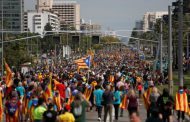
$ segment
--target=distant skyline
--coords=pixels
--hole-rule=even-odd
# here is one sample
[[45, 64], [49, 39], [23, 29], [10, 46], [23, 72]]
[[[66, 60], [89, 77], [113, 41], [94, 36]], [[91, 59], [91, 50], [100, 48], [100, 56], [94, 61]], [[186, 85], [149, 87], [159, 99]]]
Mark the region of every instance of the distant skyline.
[[[144, 13], [148, 12], [161, 11], [167, 11], [168, 5], [171, 5], [174, 0], [75, 0], [80, 4], [81, 8], [81, 18], [82, 18], [86, 21], [92, 21], [92, 23], [96, 23], [102, 25], [102, 29], [108, 29], [114, 30], [133, 29], [135, 26], [135, 22], [142, 19]], [[25, 10], [30, 10], [35, 8], [35, 4], [37, 0], [25, 0]]]

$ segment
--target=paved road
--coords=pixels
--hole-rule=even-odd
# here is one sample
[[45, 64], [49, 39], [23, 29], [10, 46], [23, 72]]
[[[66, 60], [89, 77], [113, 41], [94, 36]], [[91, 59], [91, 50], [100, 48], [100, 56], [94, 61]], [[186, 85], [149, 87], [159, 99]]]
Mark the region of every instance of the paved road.
[[[98, 119], [97, 115], [98, 116], [96, 111], [94, 110], [90, 112], [87, 112], [86, 119], [87, 117], [86, 122], [98, 122], [97, 117]], [[140, 102], [140, 109], [139, 107], [140, 112], [139, 112], [140, 114], [141, 122], [145, 122], [146, 118], [146, 111], [144, 107], [143, 101], [141, 99]], [[119, 117], [119, 120], [116, 122], [130, 122], [129, 119], [128, 113], [126, 109], [124, 112], [124, 116], [123, 117]], [[173, 116], [174, 122], [178, 122], [177, 120], [176, 113], [175, 111], [175, 114]], [[183, 122], [190, 122], [190, 118], [187, 116], [186, 115], [186, 120]], [[101, 113], [103, 114], [103, 112]], [[103, 119], [103, 115], [102, 116]], [[103, 122], [102, 120], [101, 122]]]
[[[98, 122], [97, 117], [98, 119], [97, 115], [98, 116], [96, 111], [94, 110], [90, 112], [87, 112], [86, 118], [87, 116], [86, 122]], [[145, 111], [144, 106], [141, 99], [140, 101], [140, 109], [139, 107], [140, 113], [140, 117], [142, 121], [143, 122], [145, 121], [146, 117], [146, 109]], [[126, 109], [124, 112], [124, 113], [123, 117], [119, 117], [118, 121], [116, 122], [130, 122], [129, 119], [128, 113]], [[103, 114], [103, 112], [101, 113]], [[103, 119], [103, 115], [102, 116]]]

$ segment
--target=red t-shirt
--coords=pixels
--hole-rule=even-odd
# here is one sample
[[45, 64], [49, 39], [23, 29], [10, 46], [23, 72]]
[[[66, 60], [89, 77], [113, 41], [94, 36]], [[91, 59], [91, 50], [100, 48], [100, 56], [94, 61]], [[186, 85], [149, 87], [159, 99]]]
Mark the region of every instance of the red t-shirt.
[[61, 98], [65, 98], [65, 92], [66, 88], [64, 84], [57, 84], [56, 87], [57, 90], [59, 91]]
[[141, 91], [142, 91], [142, 85], [138, 85], [138, 90]]

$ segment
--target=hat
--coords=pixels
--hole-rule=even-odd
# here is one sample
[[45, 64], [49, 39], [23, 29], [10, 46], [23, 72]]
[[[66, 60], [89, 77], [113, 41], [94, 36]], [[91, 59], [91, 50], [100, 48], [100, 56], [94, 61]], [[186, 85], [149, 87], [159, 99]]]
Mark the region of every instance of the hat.
[[71, 106], [67, 104], [64, 106], [64, 110], [68, 111], [71, 110]]

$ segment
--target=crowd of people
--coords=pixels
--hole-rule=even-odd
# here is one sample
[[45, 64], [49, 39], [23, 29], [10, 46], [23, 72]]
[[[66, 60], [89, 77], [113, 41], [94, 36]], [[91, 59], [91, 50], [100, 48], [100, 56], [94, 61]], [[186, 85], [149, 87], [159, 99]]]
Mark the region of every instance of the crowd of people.
[[[7, 82], [5, 77], [0, 84], [1, 95], [2, 95], [4, 107], [4, 112], [2, 121], [11, 122], [86, 122], [86, 112], [96, 109], [97, 113], [97, 121], [102, 121], [106, 122], [108, 120], [111, 122], [119, 120], [119, 117], [123, 117], [126, 110], [128, 110], [129, 116], [129, 121], [134, 122], [140, 122], [139, 114], [139, 101], [144, 98], [145, 107], [147, 111], [147, 118], [146, 122], [172, 122], [172, 114], [175, 103], [173, 98], [169, 94], [168, 90], [164, 89], [161, 95], [155, 85], [159, 85], [163, 83], [164, 76], [158, 71], [153, 72], [151, 69], [152, 65], [151, 63], [143, 60], [139, 60], [139, 56], [138, 52], [123, 46], [122, 48], [112, 48], [112, 50], [101, 50], [92, 55], [91, 64], [92, 65], [89, 70], [81, 69], [78, 73], [77, 66], [73, 60], [51, 65], [52, 66], [44, 65], [38, 66], [29, 72], [25, 74], [17, 72], [11, 78], [13, 81], [12, 85], [8, 87], [6, 86]], [[181, 116], [184, 121], [184, 115], [187, 111], [180, 108], [178, 109], [178, 120]], [[178, 93], [185, 93], [189, 94], [187, 89], [180, 88]], [[113, 118], [113, 110], [114, 112], [114, 121]], [[104, 115], [102, 111], [102, 110], [104, 110]]]

